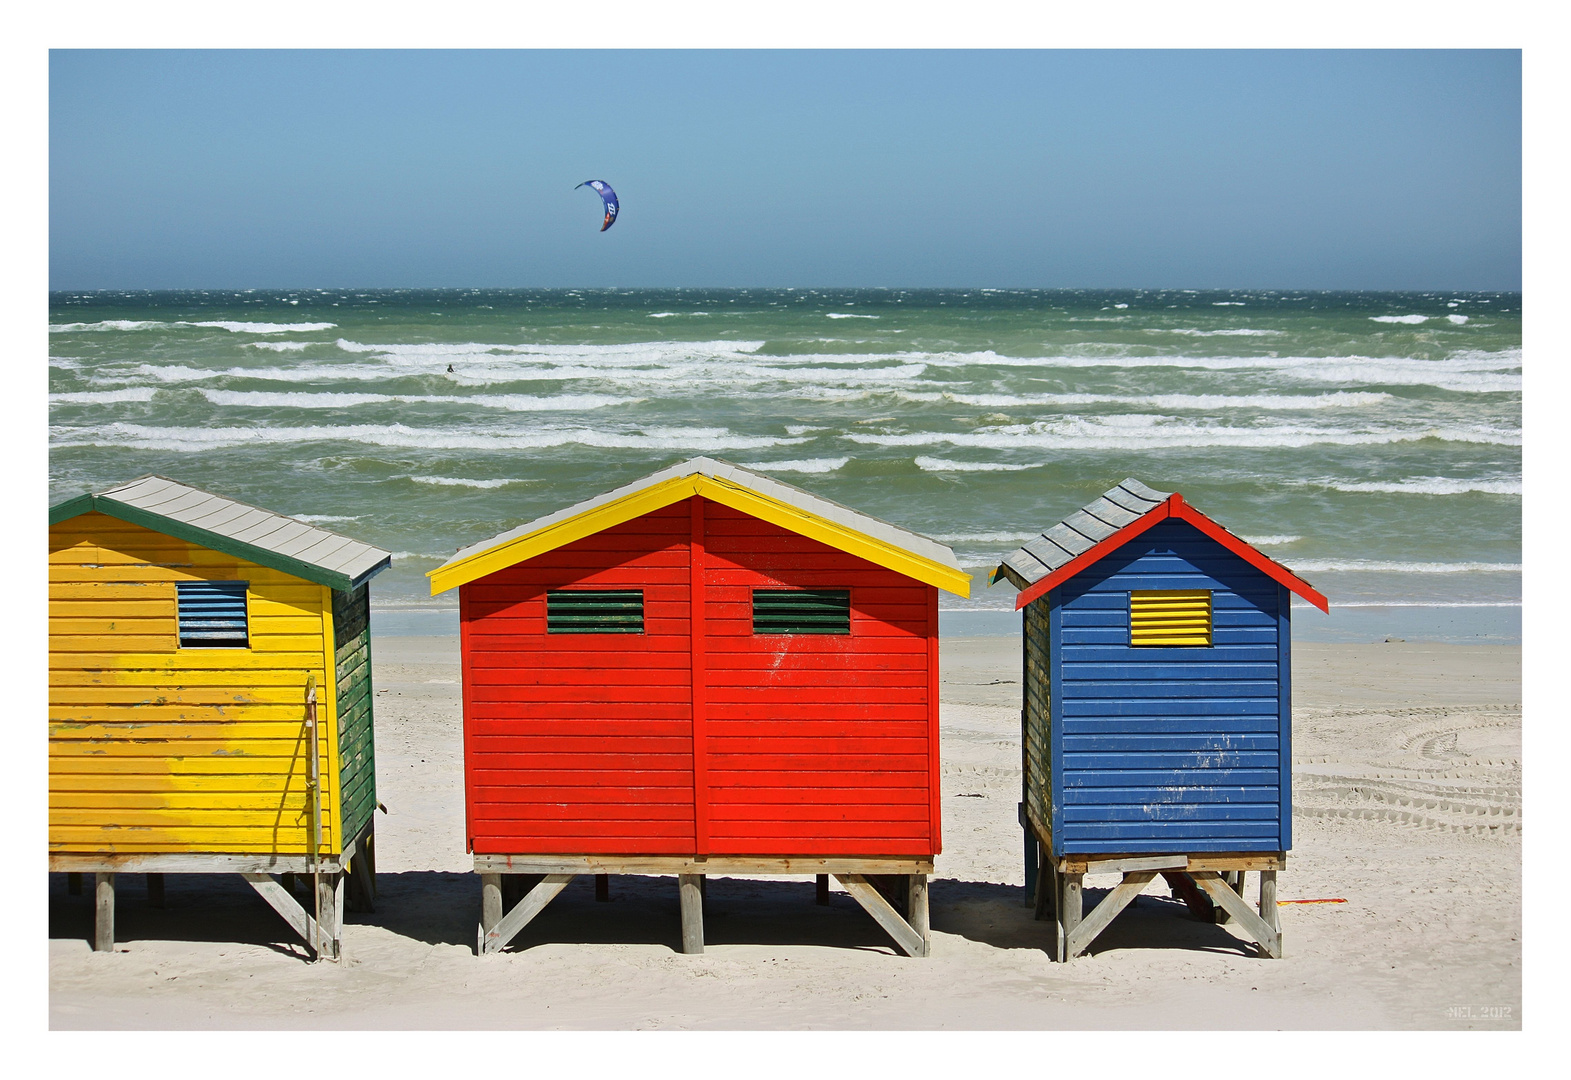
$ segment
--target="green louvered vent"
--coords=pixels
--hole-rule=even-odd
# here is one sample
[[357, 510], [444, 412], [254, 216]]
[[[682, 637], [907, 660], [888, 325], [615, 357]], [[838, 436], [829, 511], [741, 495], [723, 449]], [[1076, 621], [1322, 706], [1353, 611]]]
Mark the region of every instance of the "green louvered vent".
[[782, 590], [754, 589], [753, 594], [753, 634], [850, 634], [850, 590]]
[[549, 633], [643, 633], [643, 590], [563, 590], [547, 592], [547, 628]]
[[224, 647], [245, 648], [248, 644], [247, 606], [247, 581], [191, 581], [176, 583], [179, 644], [184, 647]]

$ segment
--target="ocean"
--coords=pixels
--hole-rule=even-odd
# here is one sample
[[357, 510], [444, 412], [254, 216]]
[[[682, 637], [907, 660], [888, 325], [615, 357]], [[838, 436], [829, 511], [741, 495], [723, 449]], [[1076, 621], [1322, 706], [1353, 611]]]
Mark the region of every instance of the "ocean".
[[948, 544], [975, 578], [969, 600], [940, 594], [945, 634], [1016, 633], [1012, 587], [986, 584], [997, 558], [1128, 476], [1184, 498], [1311, 582], [1331, 599], [1332, 615], [1294, 606], [1295, 634], [1302, 640], [1520, 642], [1522, 455], [1521, 294], [1145, 290], [462, 290], [63, 292], [50, 295], [50, 503], [152, 472], [298, 517], [395, 552], [394, 566], [373, 583], [374, 624], [380, 634], [456, 630], [456, 598], [430, 597], [425, 573], [463, 546], [697, 454], [742, 464]]

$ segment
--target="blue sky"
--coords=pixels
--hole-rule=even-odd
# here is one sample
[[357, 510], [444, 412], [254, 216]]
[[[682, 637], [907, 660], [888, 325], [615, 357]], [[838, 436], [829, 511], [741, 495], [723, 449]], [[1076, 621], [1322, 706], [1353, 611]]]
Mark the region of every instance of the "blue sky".
[[[59, 288], [774, 286], [1212, 287], [1517, 289], [1521, 287], [1521, 63], [1517, 51], [966, 51], [258, 52], [251, 51], [53, 51], [49, 87], [50, 287]], [[599, 199], [576, 183], [605, 178], [622, 196], [621, 220], [601, 235]]]

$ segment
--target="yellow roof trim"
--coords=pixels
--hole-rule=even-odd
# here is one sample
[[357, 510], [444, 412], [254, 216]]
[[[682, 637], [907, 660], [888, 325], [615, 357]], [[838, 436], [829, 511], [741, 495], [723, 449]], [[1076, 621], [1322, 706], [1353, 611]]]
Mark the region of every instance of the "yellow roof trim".
[[431, 581], [431, 592], [435, 595], [667, 506], [696, 494], [701, 475], [692, 474], [673, 478], [527, 534], [475, 554], [461, 561], [445, 565], [427, 573]]
[[917, 580], [963, 597], [969, 597], [971, 575], [928, 559], [797, 507], [720, 478], [700, 476], [698, 493], [714, 501], [788, 529]]
[[433, 596], [687, 498], [695, 494], [788, 529], [904, 575], [966, 598], [969, 594], [970, 575], [730, 481], [697, 473], [670, 478], [654, 485], [429, 572]]

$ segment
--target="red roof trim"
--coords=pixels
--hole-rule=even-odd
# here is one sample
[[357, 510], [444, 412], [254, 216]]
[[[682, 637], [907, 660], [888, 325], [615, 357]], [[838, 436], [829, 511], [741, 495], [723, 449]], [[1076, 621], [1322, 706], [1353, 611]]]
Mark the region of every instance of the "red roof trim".
[[1160, 522], [1169, 518], [1177, 518], [1188, 523], [1323, 612], [1330, 611], [1327, 598], [1299, 577], [1185, 502], [1181, 494], [1175, 493], [1162, 503], [1018, 594], [1014, 608], [1022, 608]]

